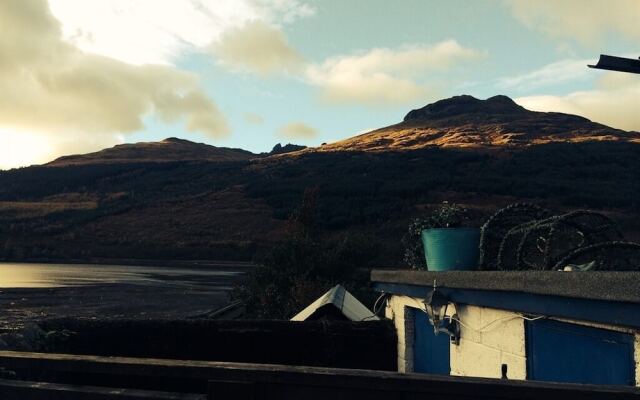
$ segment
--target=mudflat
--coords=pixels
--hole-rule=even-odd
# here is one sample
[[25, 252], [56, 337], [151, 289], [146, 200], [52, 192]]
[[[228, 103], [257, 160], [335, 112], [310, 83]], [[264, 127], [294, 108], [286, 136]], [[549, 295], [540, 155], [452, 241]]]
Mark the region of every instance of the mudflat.
[[0, 330], [5, 331], [18, 329], [30, 322], [37, 322], [44, 319], [68, 317], [99, 319], [124, 318], [129, 319], [182, 319], [204, 314], [225, 305], [229, 302], [229, 292], [247, 269], [219, 268], [194, 269], [131, 267], [130, 271], [136, 275], [134, 279], [107, 279], [107, 274], [103, 275], [105, 283], [99, 283], [100, 276], [86, 284], [65, 285], [48, 287], [32, 287], [0, 288]]

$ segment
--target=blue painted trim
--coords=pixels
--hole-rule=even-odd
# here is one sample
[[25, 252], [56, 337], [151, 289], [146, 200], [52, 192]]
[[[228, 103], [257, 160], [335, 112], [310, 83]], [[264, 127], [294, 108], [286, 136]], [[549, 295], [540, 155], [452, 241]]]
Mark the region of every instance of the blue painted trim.
[[545, 319], [533, 321], [525, 321], [525, 330], [527, 362], [527, 380], [555, 381], [590, 384], [611, 385], [626, 385], [635, 386], [635, 373], [634, 350], [635, 336], [631, 334], [551, 320]]
[[[561, 317], [578, 320], [596, 322], [613, 325], [640, 328], [640, 304], [631, 303], [584, 299], [506, 291], [487, 291], [472, 289], [458, 289], [442, 287], [437, 289], [450, 298], [453, 303], [468, 304], [515, 311], [536, 315], [556, 317]], [[376, 291], [419, 298], [425, 298], [432, 288], [424, 286], [375, 282], [373, 286]]]
[[418, 309], [412, 309], [414, 328], [413, 332], [414, 338], [413, 346], [414, 366], [413, 372], [446, 375], [450, 375], [450, 340], [448, 335], [442, 333], [435, 335], [431, 324], [426, 313]]

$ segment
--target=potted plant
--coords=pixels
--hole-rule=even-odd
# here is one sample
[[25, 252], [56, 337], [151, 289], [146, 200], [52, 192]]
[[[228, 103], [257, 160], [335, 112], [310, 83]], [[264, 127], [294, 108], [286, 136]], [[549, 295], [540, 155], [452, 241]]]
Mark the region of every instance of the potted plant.
[[410, 226], [407, 240], [405, 240], [406, 249], [405, 254], [405, 260], [415, 268], [424, 268], [424, 260], [429, 271], [471, 270], [477, 268], [479, 257], [480, 228], [468, 227], [470, 220], [468, 210], [458, 205], [444, 202], [428, 216], [414, 220]]

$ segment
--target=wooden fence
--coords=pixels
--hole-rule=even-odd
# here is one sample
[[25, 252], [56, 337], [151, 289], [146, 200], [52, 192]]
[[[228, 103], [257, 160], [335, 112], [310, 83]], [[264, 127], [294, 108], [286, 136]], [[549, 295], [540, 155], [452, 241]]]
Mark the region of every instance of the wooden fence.
[[287, 400], [327, 400], [379, 400], [441, 399], [454, 400], [489, 399], [495, 400], [560, 399], [595, 399], [640, 399], [640, 389], [631, 387], [581, 385], [442, 376], [363, 370], [219, 362], [87, 356], [37, 353], [0, 352], [0, 365], [6, 375], [15, 370], [17, 377], [28, 380], [0, 379], [0, 399], [37, 400], [95, 400], [164, 399], [189, 400], [204, 399], [264, 400], [268, 399]]

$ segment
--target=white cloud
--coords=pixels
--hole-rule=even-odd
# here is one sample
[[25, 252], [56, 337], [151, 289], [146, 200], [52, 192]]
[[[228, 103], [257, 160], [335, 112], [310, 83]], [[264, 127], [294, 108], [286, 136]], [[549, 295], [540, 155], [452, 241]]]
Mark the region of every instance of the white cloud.
[[185, 52], [202, 51], [213, 42], [217, 41], [225, 31], [239, 27], [251, 21], [286, 22], [313, 14], [314, 8], [297, 0], [49, 0], [53, 14], [61, 22], [64, 39], [85, 51], [102, 55], [136, 65], [151, 63], [156, 64], [171, 64]]
[[248, 71], [261, 75], [265, 75], [278, 72], [293, 71], [302, 66], [303, 60], [296, 50], [291, 47], [282, 31], [261, 21], [253, 21], [235, 29], [230, 29], [223, 33], [218, 41], [213, 43], [211, 49], [219, 62], [233, 70]]
[[250, 112], [246, 113], [245, 113], [243, 117], [244, 121], [252, 125], [262, 125], [264, 122], [264, 117], [256, 113]]
[[289, 139], [311, 139], [315, 138], [318, 134], [316, 129], [302, 122], [290, 122], [280, 128], [278, 132], [279, 136]]
[[321, 89], [323, 98], [330, 102], [346, 102], [370, 104], [404, 104], [436, 95], [435, 84], [427, 84], [421, 74], [444, 70], [466, 60], [478, 58], [482, 53], [461, 46], [453, 39], [430, 47], [417, 45], [398, 49], [374, 49], [364, 53], [329, 58], [323, 63], [307, 66], [307, 72], [303, 72], [304, 64], [301, 56], [288, 42], [279, 24], [315, 14], [314, 7], [299, 0], [50, 0], [55, 16], [61, 21], [64, 38], [85, 51], [103, 55], [136, 65], [152, 63], [171, 64], [187, 52], [212, 51], [217, 61], [234, 71], [246, 71], [263, 75], [281, 72], [302, 73], [304, 80]]
[[551, 1], [529, 0], [505, 0], [505, 2], [517, 19], [530, 28], [544, 32], [554, 37], [574, 39], [588, 45], [594, 45], [600, 43], [608, 33], [616, 33], [633, 40], [640, 40], [640, 6], [637, 0], [557, 0]]
[[581, 115], [597, 122], [621, 129], [640, 131], [640, 116], [638, 104], [640, 97], [640, 81], [635, 76], [616, 73], [607, 73], [599, 82], [594, 90], [574, 92], [563, 96], [535, 96], [523, 97], [515, 99], [517, 103], [529, 109], [539, 111], [553, 111]]
[[28, 135], [41, 138], [46, 135], [50, 140], [43, 140], [50, 148], [60, 152], [75, 149], [95, 150], [96, 145], [117, 143], [117, 135], [142, 129], [144, 117], [154, 112], [161, 120], [171, 122], [183, 119], [189, 131], [198, 131], [215, 138], [227, 135], [229, 130], [225, 120], [215, 104], [202, 91], [197, 76], [168, 66], [149, 65], [135, 66], [111, 58], [85, 53], [61, 39], [60, 25], [50, 14], [45, 0], [3, 0], [0, 4], [0, 25], [3, 33], [0, 37], [0, 130], [5, 133], [0, 137], [0, 147], [18, 149], [24, 141], [15, 137], [8, 141], [7, 136]]
[[569, 82], [582, 81], [589, 80], [594, 73], [586, 67], [594, 60], [581, 60], [570, 59], [563, 60], [546, 65], [539, 69], [514, 76], [502, 78], [498, 83], [499, 87], [508, 89], [515, 88], [525, 90], [529, 90], [552, 85], [556, 85]]
[[376, 48], [365, 53], [333, 57], [318, 65], [313, 65], [308, 68], [307, 77], [310, 83], [321, 88], [325, 101], [338, 103], [403, 104], [422, 98], [429, 92], [429, 88], [421, 82], [422, 78], [438, 71], [449, 70], [458, 64], [481, 58], [483, 53], [462, 46], [454, 40], [448, 40], [430, 47], [422, 46], [412, 46], [397, 50], [385, 48]]

